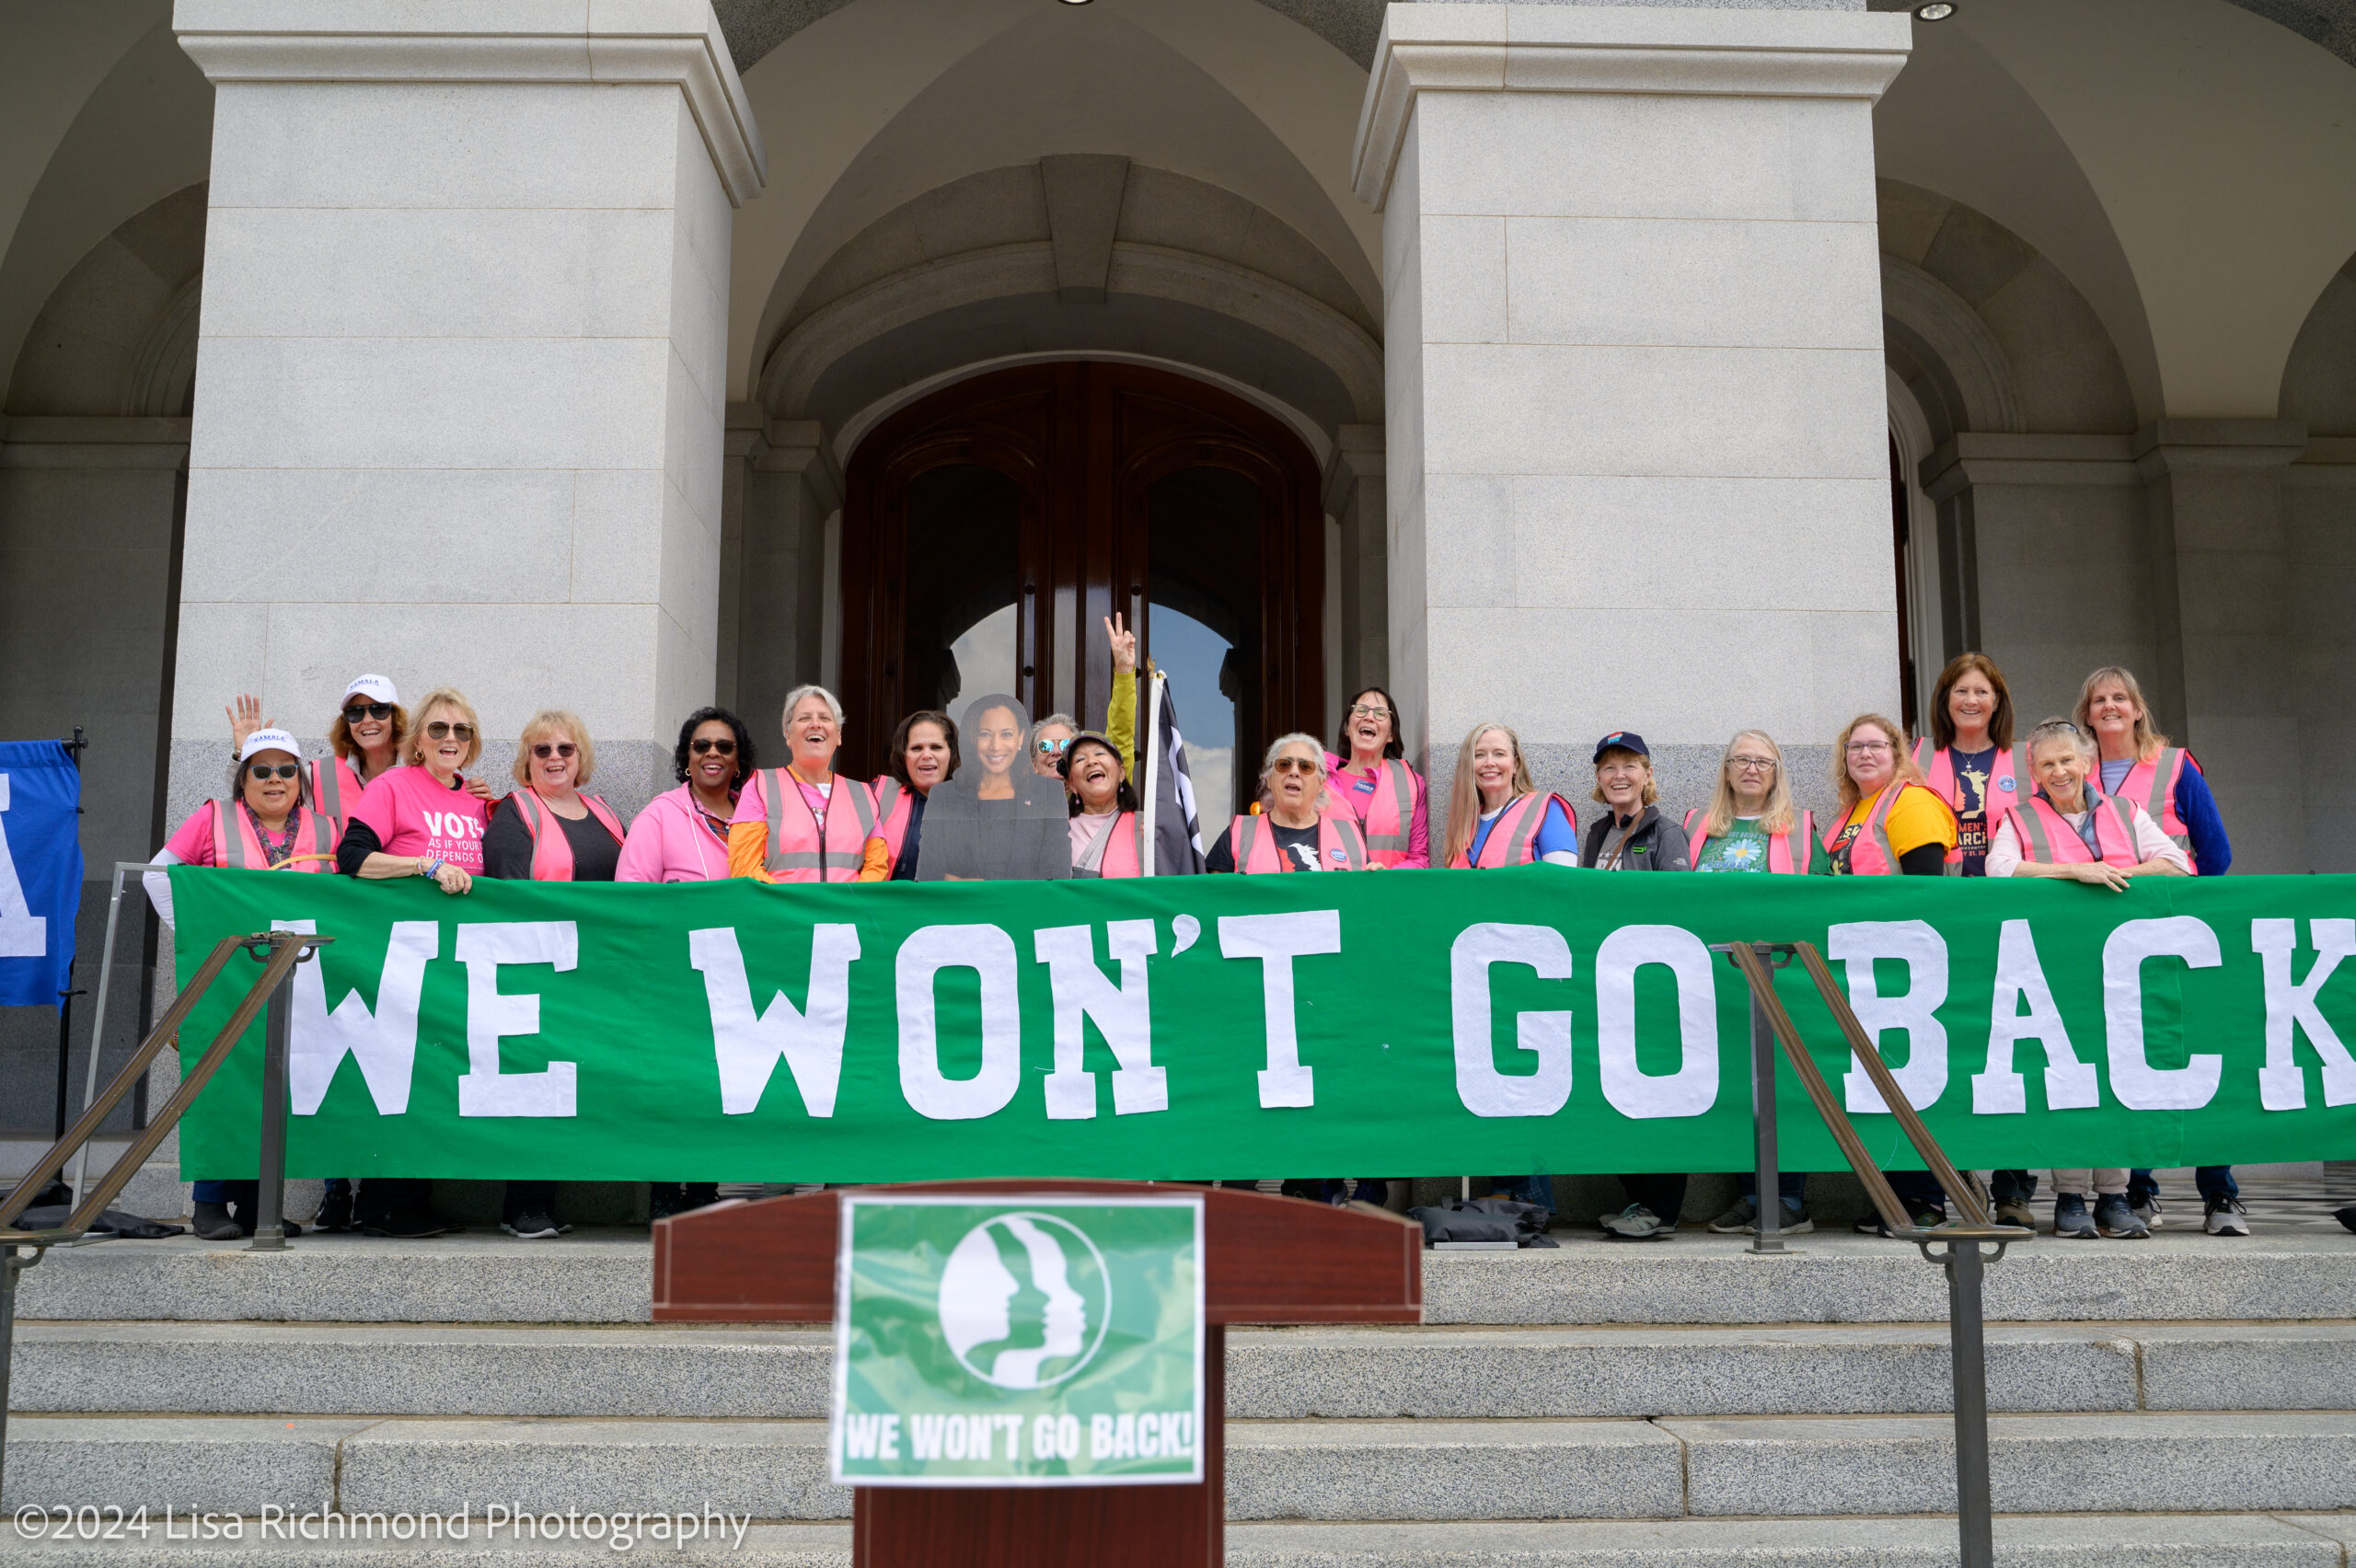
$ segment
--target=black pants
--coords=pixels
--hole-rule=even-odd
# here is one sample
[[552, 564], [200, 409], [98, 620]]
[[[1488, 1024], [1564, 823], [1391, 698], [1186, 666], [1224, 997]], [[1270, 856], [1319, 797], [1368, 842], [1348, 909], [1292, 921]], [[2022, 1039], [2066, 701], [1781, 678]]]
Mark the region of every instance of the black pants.
[[511, 1181], [506, 1183], [502, 1209], [502, 1223], [513, 1223], [527, 1213], [535, 1213], [552, 1218], [558, 1183], [551, 1181]]
[[382, 1227], [387, 1221], [427, 1214], [431, 1210], [432, 1179], [369, 1177], [362, 1180], [355, 1204], [355, 1221], [361, 1225]]
[[1620, 1177], [1630, 1202], [1642, 1205], [1661, 1219], [1666, 1226], [1676, 1226], [1681, 1210], [1689, 1177], [1683, 1173], [1623, 1173]]

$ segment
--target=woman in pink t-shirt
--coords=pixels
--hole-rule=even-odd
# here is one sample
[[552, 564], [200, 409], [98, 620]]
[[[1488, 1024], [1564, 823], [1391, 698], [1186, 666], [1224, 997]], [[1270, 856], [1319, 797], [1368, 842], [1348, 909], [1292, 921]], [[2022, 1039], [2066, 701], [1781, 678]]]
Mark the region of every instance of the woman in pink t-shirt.
[[338, 870], [366, 881], [425, 875], [449, 894], [464, 894], [482, 867], [482, 842], [489, 809], [462, 773], [480, 756], [481, 734], [475, 710], [463, 695], [453, 688], [437, 688], [424, 698], [403, 760], [410, 766], [387, 770], [366, 788], [339, 845]]

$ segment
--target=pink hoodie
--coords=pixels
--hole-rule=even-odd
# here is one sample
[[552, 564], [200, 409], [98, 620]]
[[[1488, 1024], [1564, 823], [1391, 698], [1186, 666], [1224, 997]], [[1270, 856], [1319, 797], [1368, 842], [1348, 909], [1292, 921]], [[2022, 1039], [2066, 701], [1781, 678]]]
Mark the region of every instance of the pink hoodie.
[[619, 858], [615, 880], [621, 882], [669, 882], [728, 879], [728, 846], [706, 825], [687, 784], [682, 784], [653, 800], [630, 824]]

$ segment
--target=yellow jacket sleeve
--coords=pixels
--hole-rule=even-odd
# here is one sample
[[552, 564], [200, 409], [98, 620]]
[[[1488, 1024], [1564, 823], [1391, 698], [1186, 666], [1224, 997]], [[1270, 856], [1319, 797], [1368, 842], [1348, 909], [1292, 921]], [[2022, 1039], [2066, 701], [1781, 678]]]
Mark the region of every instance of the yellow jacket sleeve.
[[768, 845], [768, 828], [765, 821], [737, 821], [732, 824], [728, 843], [730, 877], [747, 878], [765, 882], [774, 882], [774, 878], [765, 868]]
[[888, 881], [894, 869], [887, 841], [879, 836], [868, 838], [863, 847], [861, 868], [854, 880], [862, 882]]
[[1134, 783], [1137, 778], [1136, 726], [1138, 711], [1137, 677], [1135, 674], [1125, 674], [1115, 672], [1107, 707], [1104, 732], [1119, 752], [1126, 777]]
[[1935, 793], [1926, 789], [1903, 790], [1886, 824], [1892, 853], [1900, 856], [1934, 840], [1946, 849], [1953, 849], [1958, 838], [1958, 826], [1953, 813]]

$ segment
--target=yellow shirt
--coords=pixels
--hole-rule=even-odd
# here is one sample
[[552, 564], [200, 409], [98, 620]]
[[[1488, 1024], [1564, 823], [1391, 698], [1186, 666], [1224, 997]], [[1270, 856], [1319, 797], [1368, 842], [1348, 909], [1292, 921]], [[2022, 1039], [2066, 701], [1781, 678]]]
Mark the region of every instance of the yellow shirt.
[[[1932, 790], [1921, 789], [1904, 791], [1894, 805], [1885, 824], [1892, 856], [1901, 859], [1911, 850], [1935, 841], [1946, 850], [1954, 848], [1958, 835], [1955, 817], [1943, 801]], [[1856, 827], [1860, 832], [1880, 798], [1879, 792], [1860, 801], [1844, 821], [1843, 828]], [[1830, 855], [1824, 858], [1828, 870], [1831, 869]]]

